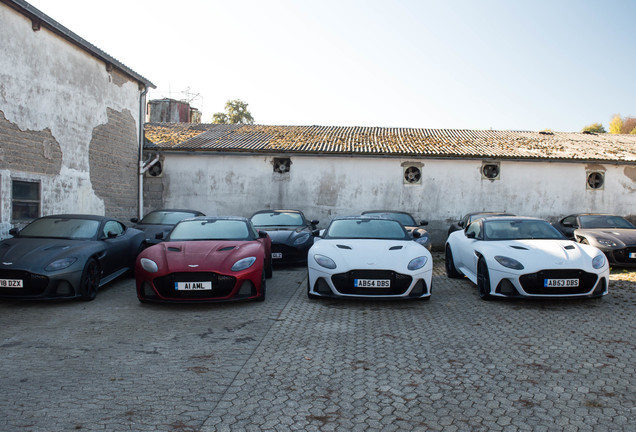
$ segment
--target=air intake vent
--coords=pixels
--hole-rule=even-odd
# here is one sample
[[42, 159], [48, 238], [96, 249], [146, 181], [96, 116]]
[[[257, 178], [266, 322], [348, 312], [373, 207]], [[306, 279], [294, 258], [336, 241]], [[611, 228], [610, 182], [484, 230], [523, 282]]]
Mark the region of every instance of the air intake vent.
[[565, 246], [564, 249], [569, 250], [574, 250], [575, 248], [575, 246], [571, 245], [567, 245], [569, 246]]
[[529, 250], [525, 247], [519, 246], [513, 246], [511, 245], [510, 247], [515, 249], [522, 250]]
[[390, 250], [399, 250], [403, 248], [403, 246], [393, 246], [388, 249]]
[[179, 252], [181, 251], [181, 249], [177, 247], [167, 247], [168, 251]]
[[339, 244], [335, 246], [339, 247], [337, 248], [350, 250], [352, 249], [351, 247], [346, 245], [341, 245]]

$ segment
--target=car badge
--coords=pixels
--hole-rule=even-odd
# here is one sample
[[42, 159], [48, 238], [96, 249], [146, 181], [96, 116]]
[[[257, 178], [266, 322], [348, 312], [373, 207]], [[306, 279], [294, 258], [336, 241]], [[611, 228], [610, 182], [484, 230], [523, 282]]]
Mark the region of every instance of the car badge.
[[14, 263], [10, 262], [2, 262], [3, 265], [11, 265]]
[[194, 268], [198, 267], [200, 265], [195, 265], [197, 264], [193, 265], [188, 265], [189, 267]]

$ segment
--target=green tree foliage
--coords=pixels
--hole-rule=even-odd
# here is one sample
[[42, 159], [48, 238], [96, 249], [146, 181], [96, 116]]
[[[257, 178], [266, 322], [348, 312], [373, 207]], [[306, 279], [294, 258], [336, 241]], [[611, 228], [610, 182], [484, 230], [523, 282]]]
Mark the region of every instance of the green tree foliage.
[[582, 130], [584, 132], [603, 133], [607, 133], [604, 127], [601, 123], [594, 123], [584, 127]]
[[213, 115], [213, 124], [254, 124], [254, 118], [248, 110], [248, 104], [240, 100], [236, 99], [237, 100], [228, 100], [225, 105], [225, 112], [218, 112]]

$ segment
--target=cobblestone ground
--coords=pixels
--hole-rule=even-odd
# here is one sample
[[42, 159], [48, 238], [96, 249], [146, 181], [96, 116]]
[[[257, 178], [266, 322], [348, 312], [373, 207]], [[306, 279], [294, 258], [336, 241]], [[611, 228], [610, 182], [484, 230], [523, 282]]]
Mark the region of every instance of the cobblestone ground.
[[101, 291], [93, 303], [0, 303], [0, 431], [172, 431], [185, 432], [261, 430], [355, 431], [380, 430], [508, 431], [523, 430], [633, 430], [636, 417], [635, 333], [636, 272], [614, 272], [610, 295], [601, 300], [481, 301], [470, 281], [447, 279], [443, 273], [443, 256], [436, 255], [433, 299], [429, 302], [402, 302], [307, 300], [304, 268], [277, 269], [269, 282], [266, 302], [204, 305], [142, 305], [136, 300], [133, 279], [121, 279]]

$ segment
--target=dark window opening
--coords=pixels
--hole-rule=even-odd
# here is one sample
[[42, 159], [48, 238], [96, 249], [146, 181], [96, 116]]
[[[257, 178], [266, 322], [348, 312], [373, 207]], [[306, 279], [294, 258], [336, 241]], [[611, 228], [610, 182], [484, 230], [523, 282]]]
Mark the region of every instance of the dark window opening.
[[23, 221], [33, 219], [39, 217], [40, 213], [40, 186], [39, 182], [31, 182], [14, 180], [12, 183], [12, 221]]
[[405, 183], [413, 184], [417, 184], [421, 182], [421, 172], [419, 168], [414, 166], [409, 166], [411, 167], [407, 167], [404, 171], [404, 179]]
[[291, 163], [291, 159], [289, 158], [274, 158], [273, 165], [274, 172], [281, 173], [286, 173], [290, 171]]
[[605, 173], [596, 171], [594, 172], [588, 172], [587, 179], [587, 185], [588, 189], [602, 189], [604, 185], [604, 174]]

